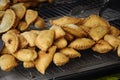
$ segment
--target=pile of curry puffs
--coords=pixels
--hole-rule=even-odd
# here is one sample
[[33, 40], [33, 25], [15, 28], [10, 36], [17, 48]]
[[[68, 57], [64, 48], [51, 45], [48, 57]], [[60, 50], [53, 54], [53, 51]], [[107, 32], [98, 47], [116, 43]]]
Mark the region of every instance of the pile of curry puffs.
[[41, 74], [45, 74], [46, 69], [47, 69], [52, 62], [57, 66], [63, 66], [69, 62], [72, 59], [81, 57], [81, 55], [80, 51], [90, 49], [94, 51], [102, 54], [107, 53], [111, 51], [117, 51], [118, 56], [120, 56], [120, 30], [117, 28], [109, 24], [109, 22], [108, 22], [102, 18], [96, 15], [90, 15], [89, 17], [85, 18], [81, 18], [71, 17], [65, 16], [54, 20], [50, 20], [51, 27], [49, 29], [41, 30], [33, 30], [21, 32], [19, 30], [15, 29], [11, 29], [2, 35], [2, 40], [4, 41], [5, 45], [1, 52], [0, 53], [0, 68], [4, 71], [9, 71], [13, 69], [14, 67], [18, 66], [21, 61], [22, 63], [24, 68], [33, 68], [35, 67]]

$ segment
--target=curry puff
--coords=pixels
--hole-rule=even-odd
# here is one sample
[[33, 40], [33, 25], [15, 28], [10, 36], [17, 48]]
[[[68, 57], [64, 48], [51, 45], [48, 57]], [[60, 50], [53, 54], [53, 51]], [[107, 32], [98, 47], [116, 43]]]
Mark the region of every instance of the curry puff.
[[20, 21], [22, 18], [23, 18], [26, 12], [26, 6], [25, 8], [24, 3], [18, 3], [13, 5], [12, 4], [11, 9], [13, 9]]
[[111, 26], [110, 29], [110, 34], [116, 37], [119, 36], [120, 32], [120, 30], [115, 27], [116, 26]]
[[19, 48], [21, 49], [22, 48], [26, 48], [28, 44], [28, 41], [21, 35], [18, 36], [19, 40]]
[[33, 68], [35, 66], [34, 61], [24, 61], [23, 63], [23, 67], [26, 68]]
[[7, 9], [10, 5], [10, 0], [0, 0], [0, 11], [3, 11]]
[[27, 23], [27, 25], [29, 25], [36, 20], [38, 16], [38, 12], [30, 9], [29, 8], [26, 12], [25, 16], [25, 20]]
[[118, 57], [120, 57], [120, 43], [117, 49], [117, 53]]
[[66, 40], [70, 42], [71, 41], [75, 38], [74, 37], [72, 34], [66, 32], [66, 35], [64, 37]]
[[110, 25], [107, 21], [100, 17], [96, 15], [90, 15], [89, 17], [84, 20], [84, 24], [82, 25], [89, 27], [89, 28], [93, 28], [97, 26], [103, 26], [108, 28], [109, 30], [110, 26]]
[[0, 33], [6, 32], [7, 31], [13, 27], [15, 23], [16, 17], [16, 16], [15, 12], [11, 9], [7, 9], [4, 14], [2, 19], [0, 23]]
[[99, 40], [93, 48], [92, 46], [92, 50], [97, 52], [100, 53], [106, 53], [112, 50], [113, 48], [107, 41], [103, 40]]
[[18, 29], [21, 31], [24, 31], [28, 29], [29, 25], [24, 21], [20, 21], [18, 25]]
[[67, 45], [67, 40], [65, 38], [61, 38], [56, 40], [55, 39], [54, 45], [58, 47], [56, 48], [62, 49], [60, 48], [65, 48]]
[[80, 37], [80, 38], [84, 36], [87, 36], [86, 32], [80, 27], [74, 24], [67, 24], [63, 26], [62, 25], [63, 30], [64, 30], [69, 33], [75, 36], [76, 37]]
[[43, 74], [45, 74], [46, 69], [47, 69], [51, 62], [52, 62], [53, 58], [54, 55], [56, 50], [56, 46], [53, 46], [48, 49], [48, 53], [44, 52], [45, 51], [41, 51], [38, 53], [38, 57], [35, 61], [35, 66], [38, 71]]
[[0, 59], [0, 68], [4, 71], [9, 71], [16, 67], [18, 64], [14, 56], [13, 56], [9, 54], [5, 54], [1, 56]]
[[30, 48], [31, 47], [35, 46], [35, 41], [37, 37], [37, 34], [35, 33], [29, 32], [31, 31], [27, 31], [20, 34], [26, 39], [29, 44]]
[[75, 50], [76, 49], [66, 47], [66, 48], [61, 49], [59, 52], [69, 57], [70, 58], [74, 58], [81, 57], [81, 54]]
[[59, 52], [57, 52], [54, 54], [53, 61], [56, 66], [60, 66], [64, 65], [69, 62], [69, 57], [68, 57], [65, 55]]
[[43, 51], [47, 51], [48, 48], [51, 47], [52, 43], [53, 45], [54, 37], [54, 31], [52, 30], [44, 30], [40, 32], [36, 39], [35, 43], [37, 47]]
[[45, 21], [40, 17], [39, 17], [35, 20], [34, 25], [35, 27], [39, 29], [45, 29]]
[[80, 50], [84, 50], [92, 47], [95, 43], [96, 42], [91, 39], [87, 38], [78, 38], [76, 39], [70, 43], [68, 47], [75, 48], [73, 49]]
[[35, 50], [31, 49], [21, 49], [17, 51], [14, 55], [18, 60], [23, 61], [34, 61], [37, 57], [37, 52]]
[[55, 34], [55, 39], [61, 38], [62, 37], [66, 34], [64, 30], [60, 27], [55, 25], [53, 25], [50, 29], [50, 30], [54, 30]]
[[19, 41], [18, 34], [17, 34], [13, 32], [9, 33], [6, 33], [2, 35], [2, 40], [4, 41], [5, 45], [6, 46], [10, 53], [13, 53], [17, 51], [19, 45]]
[[104, 35], [108, 33], [108, 29], [106, 27], [102, 26], [99, 26], [92, 28], [89, 33], [90, 37], [94, 40], [97, 41], [104, 37]]
[[49, 21], [51, 22], [50, 23], [54, 25], [63, 26], [67, 24], [78, 24], [82, 23], [83, 19], [79, 18], [72, 17], [66, 16], [62, 17], [58, 19]]
[[115, 51], [120, 43], [120, 38], [119, 40], [116, 36], [115, 38], [113, 35], [110, 35], [108, 34], [104, 36], [104, 40], [108, 42], [114, 49]]

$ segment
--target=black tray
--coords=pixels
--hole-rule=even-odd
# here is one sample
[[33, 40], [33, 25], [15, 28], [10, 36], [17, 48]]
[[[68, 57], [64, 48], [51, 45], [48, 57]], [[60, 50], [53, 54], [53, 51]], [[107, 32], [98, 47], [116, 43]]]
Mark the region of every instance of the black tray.
[[[110, 52], [106, 54], [101, 54], [94, 52], [93, 51], [89, 49], [90, 50], [80, 51], [80, 52], [82, 55], [82, 57], [80, 58], [73, 59], [67, 64], [63, 66], [59, 67], [55, 66], [52, 62], [46, 71], [45, 75], [40, 74], [37, 70], [33, 68], [31, 69], [24, 69], [22, 65], [22, 64], [10, 72], [4, 72], [0, 70], [0, 80], [61, 80], [71, 78], [76, 76], [83, 77], [81, 76], [86, 75], [97, 72], [97, 71], [101, 71], [108, 70], [114, 67], [116, 67], [120, 65], [120, 59], [115, 51], [114, 52]], [[51, 11], [51, 9], [48, 9], [51, 7], [46, 7], [46, 9], [45, 10], [49, 13], [44, 14], [44, 11], [41, 10], [37, 8], [34, 9], [38, 11], [40, 16], [44, 16], [43, 17], [46, 21], [47, 25], [50, 26], [47, 22], [51, 19], [65, 15], [73, 16], [70, 13], [70, 9], [71, 11], [72, 7], [76, 6], [76, 4], [79, 5], [78, 3], [74, 3], [74, 4], [70, 5], [65, 4], [67, 6], [63, 6], [64, 4], [62, 6], [63, 7], [59, 7], [56, 9], [57, 11], [57, 13], [54, 11]], [[109, 9], [108, 8], [103, 16], [106, 19], [113, 25], [114, 25], [119, 28], [120, 26], [120, 20], [116, 20], [114, 19], [118, 19], [120, 15], [119, 16], [119, 12]], [[93, 9], [89, 9], [85, 14], [75, 15], [78, 17], [86, 17], [91, 14], [96, 13], [94, 14], [98, 14], [99, 8], [95, 8]], [[55, 8], [53, 7], [52, 6], [53, 10], [55, 10]], [[111, 20], [115, 20], [116, 21], [111, 21]], [[86, 79], [87, 77], [83, 78]], [[52, 12], [50, 14], [50, 11]], [[56, 16], [54, 15], [55, 13], [56, 15]], [[88, 1], [90, 0], [86, 0]], [[97, 0], [93, 0], [95, 1]], [[59, 14], [60, 13], [62, 14]]]

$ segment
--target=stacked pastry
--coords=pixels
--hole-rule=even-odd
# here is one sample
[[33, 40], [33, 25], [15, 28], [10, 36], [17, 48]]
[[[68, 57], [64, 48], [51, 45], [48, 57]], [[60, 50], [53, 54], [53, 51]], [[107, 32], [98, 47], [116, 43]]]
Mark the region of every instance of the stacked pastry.
[[[40, 73], [45, 74], [46, 69], [49, 68], [49, 67], [52, 62], [57, 66], [63, 66], [69, 62], [72, 59], [81, 57], [81, 55], [80, 51], [83, 50], [91, 49], [92, 50], [99, 53], [107, 53], [110, 51], [117, 51], [118, 56], [120, 56], [120, 45], [119, 47], [120, 41], [120, 33], [119, 29], [109, 24], [107, 21], [100, 17], [96, 15], [90, 15], [89, 17], [85, 18], [81, 18], [71, 17], [65, 16], [58, 19], [52, 20], [50, 20], [51, 25], [50, 29], [46, 30], [33, 30], [20, 32], [19, 29], [11, 29], [6, 31], [2, 36], [2, 40], [4, 41], [5, 45], [3, 49], [0, 54], [1, 54], [0, 59], [0, 65], [1, 69], [5, 71], [9, 71], [13, 69], [15, 67], [19, 65], [19, 62], [22, 62], [24, 68], [31, 68], [35, 67]], [[31, 18], [33, 16], [27, 17], [26, 15], [25, 21], [26, 19], [27, 24], [32, 24], [30, 23], [34, 21]], [[26, 14], [27, 16], [27, 13], [30, 11], [27, 11]]]

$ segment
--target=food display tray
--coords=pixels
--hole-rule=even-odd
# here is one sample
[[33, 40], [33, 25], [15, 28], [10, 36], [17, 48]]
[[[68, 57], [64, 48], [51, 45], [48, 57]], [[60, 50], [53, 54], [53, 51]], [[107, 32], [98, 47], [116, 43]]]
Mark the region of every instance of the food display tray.
[[[11, 71], [9, 72], [5, 72], [0, 70], [0, 80], [67, 80], [69, 78], [76, 77], [74, 76], [79, 76], [79, 77], [84, 75], [85, 74], [89, 74], [100, 70], [104, 70], [108, 69], [108, 70], [114, 67], [116, 67], [120, 65], [120, 59], [117, 55], [117, 52], [113, 51], [110, 52], [106, 54], [102, 54], [98, 53], [95, 52], [90, 49], [88, 50], [80, 51], [80, 52], [82, 56], [81, 58], [78, 58], [70, 60], [70, 62], [63, 66], [59, 67], [55, 66], [55, 64], [51, 63], [50, 65], [47, 69], [45, 74], [43, 75], [41, 74], [35, 69], [34, 68], [28, 69], [23, 68], [22, 64], [21, 64], [17, 67]], [[83, 11], [86, 13], [82, 13], [78, 15], [71, 15], [70, 12], [72, 7], [75, 7], [75, 4], [78, 5], [80, 5], [77, 3], [73, 4], [69, 3], [72, 5], [68, 5], [64, 6], [63, 7], [64, 3], [61, 8], [59, 5], [57, 8], [55, 8], [51, 6], [49, 7], [52, 7], [53, 11], [47, 7], [44, 11], [37, 8], [34, 9], [37, 10], [40, 16], [42, 16], [45, 20], [47, 25], [50, 27], [50, 24], [48, 23], [50, 19], [55, 19], [62, 16], [66, 15], [80, 17], [86, 17], [90, 15], [91, 14], [98, 14], [99, 12], [99, 8], [90, 9], [86, 11]], [[116, 11], [109, 9], [107, 9], [105, 13], [102, 17], [109, 21], [111, 25], [113, 25], [120, 29], [120, 13]], [[46, 13], [48, 14], [44, 14], [44, 12]], [[56, 10], [57, 12], [54, 11]], [[97, 0], [93, 0], [95, 1]]]

